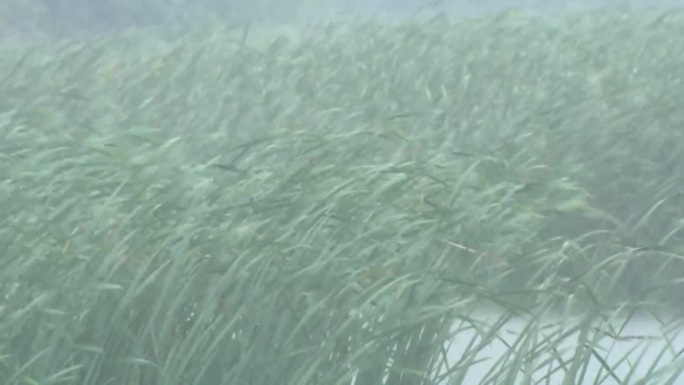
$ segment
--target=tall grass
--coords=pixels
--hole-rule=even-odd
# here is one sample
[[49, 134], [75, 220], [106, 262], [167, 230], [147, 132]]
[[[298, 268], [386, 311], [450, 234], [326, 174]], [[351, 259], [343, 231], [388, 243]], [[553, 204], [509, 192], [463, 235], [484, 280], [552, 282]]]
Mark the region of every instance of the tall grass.
[[[205, 25], [172, 42], [149, 32], [1, 48], [0, 157], [0, 246], [0, 378], [3, 384], [413, 384], [460, 383], [484, 346], [499, 338], [505, 321], [517, 313], [530, 316], [527, 329], [487, 375], [491, 384], [528, 384], [545, 364], [564, 378], [564, 384], [600, 383], [600, 378], [585, 378], [588, 360], [608, 354], [598, 348], [616, 314], [681, 306], [681, 172], [682, 65], [684, 24], [677, 14], [649, 15], [605, 11], [544, 17], [509, 14], [457, 23], [444, 18], [389, 27], [372, 22], [327, 25], [316, 37], [254, 41], [215, 25]], [[447, 362], [445, 343], [452, 339], [456, 321], [479, 332], [459, 362]], [[505, 309], [500, 321], [488, 326], [470, 315], [491, 302]], [[543, 317], [552, 312], [580, 320], [545, 332]], [[663, 385], [682, 370], [676, 365], [653, 381]], [[622, 379], [604, 359], [606, 376], [632, 383], [638, 379]], [[575, 337], [570, 358], [560, 350]]]

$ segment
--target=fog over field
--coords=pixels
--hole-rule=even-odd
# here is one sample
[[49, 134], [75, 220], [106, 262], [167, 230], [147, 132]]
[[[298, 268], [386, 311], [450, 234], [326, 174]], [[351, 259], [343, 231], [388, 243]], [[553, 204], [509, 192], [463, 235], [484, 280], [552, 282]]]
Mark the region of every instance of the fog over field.
[[554, 12], [583, 9], [596, 9], [604, 7], [649, 8], [678, 8], [684, 5], [684, 0], [606, 0], [596, 1], [586, 0], [564, 1], [520, 0], [481, 0], [477, 1], [459, 0], [326, 0], [322, 1], [306, 0], [289, 1], [267, 0], [213, 0], [197, 1], [179, 0], [166, 2], [157, 0], [139, 2], [123, 0], [46, 0], [31, 2], [13, 0], [0, 7], [0, 16], [5, 19], [4, 26], [0, 26], [0, 31], [10, 28], [29, 34], [41, 32], [69, 33], [83, 30], [103, 32], [135, 26], [148, 25], [167, 26], [172, 29], [181, 20], [189, 21], [204, 8], [211, 10], [214, 16], [227, 22], [251, 22], [306, 25], [324, 20], [344, 18], [353, 15], [357, 17], [372, 17], [390, 21], [416, 17], [430, 17], [440, 14], [446, 14], [457, 17], [475, 17], [514, 9], [538, 12]]
[[544, 385], [684, 385], [684, 95], [684, 0], [543, 1], [539, 0], [328, 0], [12, 0], [0, 3], [0, 385], [51, 384], [86, 385]]

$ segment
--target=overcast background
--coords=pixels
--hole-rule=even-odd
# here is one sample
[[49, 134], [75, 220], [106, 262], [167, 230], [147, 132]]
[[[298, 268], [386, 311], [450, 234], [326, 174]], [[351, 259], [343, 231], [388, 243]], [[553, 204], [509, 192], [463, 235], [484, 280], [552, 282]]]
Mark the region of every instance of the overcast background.
[[586, 8], [606, 6], [653, 7], [682, 7], [684, 0], [613, 0], [593, 1], [587, 0], [569, 1], [517, 0], [445, 0], [441, 1], [413, 0], [302, 0], [283, 1], [279, 0], [77, 0], [8, 0], [0, 4], [0, 33], [4, 36], [68, 35], [81, 32], [110, 32], [134, 26], [171, 26], [177, 24], [190, 23], [198, 16], [207, 12], [228, 23], [248, 20], [272, 23], [297, 23], [317, 21], [351, 13], [365, 15], [380, 15], [386, 18], [400, 18], [412, 16], [419, 8], [424, 16], [445, 12], [457, 16], [469, 17], [514, 8], [548, 12], [576, 8]]

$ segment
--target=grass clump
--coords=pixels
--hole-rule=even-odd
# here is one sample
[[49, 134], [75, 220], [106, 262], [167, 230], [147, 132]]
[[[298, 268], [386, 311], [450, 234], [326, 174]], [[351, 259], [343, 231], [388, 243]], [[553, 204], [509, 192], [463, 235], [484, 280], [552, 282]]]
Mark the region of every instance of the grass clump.
[[[585, 383], [587, 362], [603, 353], [598, 346], [615, 314], [680, 303], [679, 195], [682, 142], [678, 131], [681, 69], [681, 21], [677, 15], [658, 17], [604, 11], [541, 17], [509, 14], [457, 23], [444, 18], [389, 27], [374, 22], [327, 26], [318, 37], [252, 44], [215, 25], [199, 29], [174, 42], [139, 33], [26, 47], [4, 47], [2, 67], [0, 178], [3, 258], [0, 273], [0, 376], [4, 383], [133, 384], [424, 384], [463, 381], [484, 345], [498, 339], [511, 314], [532, 315], [525, 331], [488, 374], [491, 384], [529, 383], [545, 367], [542, 380], [560, 371], [563, 384]], [[448, 362], [445, 347], [457, 319], [479, 332], [457, 363]], [[548, 313], [583, 314], [579, 322], [545, 335], [542, 321]], [[471, 315], [485, 303], [501, 305], [507, 312], [491, 326]], [[610, 378], [625, 380], [606, 359], [601, 370]], [[559, 350], [576, 337], [570, 359]]]

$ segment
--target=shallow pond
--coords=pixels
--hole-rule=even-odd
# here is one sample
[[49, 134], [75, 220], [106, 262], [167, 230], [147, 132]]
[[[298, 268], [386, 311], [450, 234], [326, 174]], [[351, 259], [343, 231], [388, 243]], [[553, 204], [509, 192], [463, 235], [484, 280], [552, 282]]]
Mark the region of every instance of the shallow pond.
[[[684, 350], [684, 335], [681, 322], [664, 321], [649, 315], [640, 315], [632, 317], [592, 323], [592, 327], [602, 326], [605, 331], [608, 325], [613, 327], [611, 336], [605, 335], [596, 341], [593, 351], [584, 349], [582, 353], [590, 356], [589, 360], [573, 360], [589, 362], [580, 368], [578, 378], [568, 384], [594, 384], [611, 385], [634, 384], [663, 384], [684, 385], [684, 375], [677, 372], [677, 366], [684, 367], [684, 357], [679, 357]], [[524, 318], [511, 318], [498, 329], [497, 338], [484, 345], [475, 356], [480, 361], [469, 366], [462, 383], [467, 384], [483, 384], [499, 367], [509, 365], [513, 357], [506, 359], [508, 351], [518, 351], [525, 342], [521, 336], [537, 335], [528, 345], [531, 350], [538, 349], [539, 353], [531, 363], [533, 384], [563, 384], [564, 373], [573, 363], [572, 358], [577, 350], [579, 333], [572, 333], [562, 339], [560, 330], [569, 331], [580, 319], [565, 319], [559, 316], [548, 316], [539, 325], [540, 331], [527, 333], [526, 328], [530, 323]], [[466, 322], [457, 322], [454, 326], [458, 333], [448, 349], [448, 357], [451, 365], [463, 357], [471, 341], [481, 342], [482, 329], [479, 333]], [[471, 316], [490, 325], [496, 324], [503, 314], [490, 310], [483, 310]], [[520, 372], [516, 383], [528, 383]], [[561, 341], [552, 349], [553, 344], [548, 341]], [[590, 342], [597, 333], [589, 333]], [[502, 384], [492, 380], [491, 385]], [[641, 381], [645, 376], [650, 377], [645, 381]], [[543, 336], [547, 336], [548, 340], [544, 342]]]

